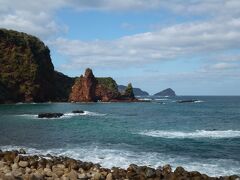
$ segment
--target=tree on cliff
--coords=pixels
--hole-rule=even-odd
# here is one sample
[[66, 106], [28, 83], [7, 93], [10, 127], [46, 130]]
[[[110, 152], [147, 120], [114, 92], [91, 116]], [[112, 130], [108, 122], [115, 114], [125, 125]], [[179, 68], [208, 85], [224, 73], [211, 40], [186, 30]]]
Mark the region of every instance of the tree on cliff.
[[125, 96], [131, 98], [135, 98], [133, 91], [133, 88], [131, 83], [129, 83], [125, 90], [124, 95]]

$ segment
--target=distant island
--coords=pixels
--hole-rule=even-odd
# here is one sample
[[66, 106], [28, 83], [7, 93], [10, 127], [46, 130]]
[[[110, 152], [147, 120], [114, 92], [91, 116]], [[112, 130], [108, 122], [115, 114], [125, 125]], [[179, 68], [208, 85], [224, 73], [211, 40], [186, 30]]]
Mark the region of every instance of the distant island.
[[[143, 89], [133, 87], [133, 92], [135, 96], [147, 96], [150, 94], [148, 92], [141, 90]], [[124, 92], [127, 86], [122, 85], [118, 85], [118, 91], [120, 92]]]
[[164, 96], [175, 97], [176, 95], [175, 91], [170, 88], [168, 88], [155, 94], [153, 95], [156, 96]]
[[41, 40], [36, 37], [24, 33], [11, 30], [0, 29], [0, 98], [0, 103], [32, 102], [46, 102], [50, 101], [55, 102], [88, 102], [105, 101], [103, 102], [112, 101], [138, 101], [135, 97], [131, 83], [122, 91], [119, 93], [117, 83], [110, 77], [95, 77], [91, 69], [86, 69], [85, 75], [78, 78], [76, 77], [72, 78], [54, 70], [54, 67], [50, 55], [50, 50]]

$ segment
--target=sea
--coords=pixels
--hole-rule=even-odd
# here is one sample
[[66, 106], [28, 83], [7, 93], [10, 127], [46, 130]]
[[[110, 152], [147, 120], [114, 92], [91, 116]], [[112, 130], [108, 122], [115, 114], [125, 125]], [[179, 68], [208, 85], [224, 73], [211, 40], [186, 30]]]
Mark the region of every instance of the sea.
[[[138, 97], [149, 101], [147, 102], [120, 103], [35, 103], [27, 104], [21, 103], [0, 105], [0, 149], [5, 150], [10, 150], [24, 148], [28, 154], [39, 154], [44, 155], [48, 154], [66, 156], [85, 161], [97, 163], [106, 168], [117, 167], [127, 168], [130, 164], [145, 165], [156, 168], [169, 163], [174, 169], [180, 165], [189, 171], [197, 171], [212, 176], [222, 176], [235, 174], [240, 175], [240, 96], [179, 96], [174, 98], [170, 97], [159, 97], [149, 96], [147, 97]], [[59, 112], [65, 114], [61, 118], [49, 119], [38, 119], [37, 114], [48, 112]], [[187, 103], [178, 103], [179, 100], [188, 100], [195, 99], [198, 101]], [[75, 114], [71, 112], [75, 110], [83, 110], [84, 114]]]

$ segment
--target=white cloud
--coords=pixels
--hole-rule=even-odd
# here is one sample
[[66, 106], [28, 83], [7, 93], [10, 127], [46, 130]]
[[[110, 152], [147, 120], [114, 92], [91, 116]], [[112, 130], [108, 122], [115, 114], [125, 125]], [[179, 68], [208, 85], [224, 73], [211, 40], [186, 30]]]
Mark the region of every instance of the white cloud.
[[84, 64], [87, 66], [123, 66], [131, 64], [145, 64], [158, 61], [180, 58], [184, 57], [189, 58], [198, 56], [209, 55], [218, 53], [219, 54], [225, 53], [229, 51], [240, 49], [240, 18], [238, 19], [233, 19], [223, 22], [215, 21], [192, 23], [186, 23], [164, 28], [155, 32], [148, 32], [120, 38], [115, 40], [109, 41], [98, 40], [94, 41], [68, 40], [69, 39], [59, 38], [50, 44], [57, 49], [59, 53], [65, 55], [70, 61], [73, 68], [77, 67], [76, 65]]
[[3, 28], [12, 29], [29, 33], [40, 37], [45, 39], [53, 35], [55, 35], [61, 32], [65, 32], [67, 30], [66, 26], [59, 23], [54, 20], [54, 12], [65, 4], [64, 0], [57, 0], [59, 1], [51, 0], [41, 0], [37, 1], [27, 0], [23, 1], [13, 0], [4, 1], [6, 0], [0, 0], [0, 27]]
[[210, 69], [219, 70], [226, 70], [236, 68], [240, 67], [239, 66], [238, 64], [232, 63], [220, 62], [215, 64], [211, 66], [210, 65]]

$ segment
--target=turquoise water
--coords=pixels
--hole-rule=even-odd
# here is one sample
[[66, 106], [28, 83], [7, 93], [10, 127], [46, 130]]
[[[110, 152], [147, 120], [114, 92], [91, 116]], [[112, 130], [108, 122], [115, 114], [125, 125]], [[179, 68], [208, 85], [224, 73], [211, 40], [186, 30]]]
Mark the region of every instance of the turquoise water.
[[[110, 167], [114, 166], [125, 167], [132, 163], [140, 165], [146, 165], [154, 167], [161, 166], [165, 164], [170, 164], [174, 167], [181, 166], [188, 170], [195, 170], [212, 175], [221, 175], [240, 174], [240, 97], [180, 97], [173, 99], [162, 97], [151, 97], [152, 101], [143, 103], [79, 103], [75, 104], [67, 103], [20, 104], [10, 105], [0, 105], [0, 149], [14, 149], [23, 147], [31, 154], [45, 154], [49, 153], [57, 155], [64, 155], [83, 160], [98, 163], [105, 167]], [[66, 114], [58, 119], [38, 119], [37, 114], [43, 112], [62, 112]], [[199, 101], [195, 103], [177, 103], [176, 99], [198, 99]], [[72, 110], [84, 110], [85, 114], [71, 114]]]

